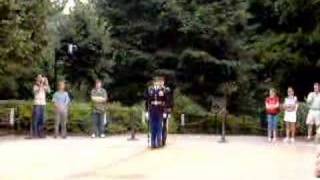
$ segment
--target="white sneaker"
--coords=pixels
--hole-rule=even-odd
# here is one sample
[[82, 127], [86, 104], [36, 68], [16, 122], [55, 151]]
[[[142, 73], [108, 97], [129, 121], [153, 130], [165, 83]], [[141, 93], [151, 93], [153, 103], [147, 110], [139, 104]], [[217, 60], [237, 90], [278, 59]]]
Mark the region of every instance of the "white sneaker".
[[101, 138], [105, 138], [105, 134], [101, 134], [100, 137]]
[[291, 143], [295, 143], [295, 138], [292, 138], [290, 139]]
[[269, 136], [268, 141], [268, 142], [272, 142], [272, 140]]
[[289, 142], [289, 138], [286, 137], [283, 141], [284, 143], [288, 143]]
[[96, 138], [96, 136], [94, 132], [91, 136], [91, 138]]

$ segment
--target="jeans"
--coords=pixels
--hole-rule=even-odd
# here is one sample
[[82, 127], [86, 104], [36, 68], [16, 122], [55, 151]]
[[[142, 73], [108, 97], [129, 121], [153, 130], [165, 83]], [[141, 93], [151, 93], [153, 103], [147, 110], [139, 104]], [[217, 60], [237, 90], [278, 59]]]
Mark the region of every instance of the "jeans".
[[62, 137], [66, 137], [67, 133], [67, 125], [68, 115], [68, 111], [66, 110], [64, 111], [58, 111], [56, 112], [55, 123], [55, 136], [57, 137], [59, 134], [59, 128], [61, 124], [61, 133]]
[[43, 105], [34, 105], [33, 114], [32, 132], [32, 136], [35, 137], [44, 137], [44, 112], [45, 106]]
[[267, 116], [268, 124], [268, 129], [269, 131], [273, 130], [277, 130], [278, 122], [278, 115], [272, 115], [268, 114]]
[[104, 134], [104, 117], [105, 113], [97, 112], [93, 112], [93, 120], [94, 132], [96, 136], [100, 136], [100, 135]]

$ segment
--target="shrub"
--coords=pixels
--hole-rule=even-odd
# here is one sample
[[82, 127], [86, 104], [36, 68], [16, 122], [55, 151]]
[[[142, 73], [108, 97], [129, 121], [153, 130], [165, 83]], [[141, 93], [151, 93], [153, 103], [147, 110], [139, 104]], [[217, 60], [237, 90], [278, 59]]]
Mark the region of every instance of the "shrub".
[[307, 130], [307, 127], [305, 122], [307, 117], [308, 111], [309, 109], [307, 104], [305, 103], [300, 103], [299, 106], [297, 113], [297, 133], [301, 134], [300, 135], [304, 134], [302, 135], [306, 134]]
[[[142, 106], [138, 105], [137, 106], [127, 107], [123, 106], [119, 103], [112, 103], [107, 106], [107, 116], [108, 122], [107, 131], [110, 133], [124, 133], [133, 128], [137, 129], [137, 131], [146, 131], [146, 125], [142, 124], [141, 120], [142, 114]], [[79, 102], [72, 102], [70, 106], [69, 112], [68, 127], [68, 131], [72, 133], [90, 133], [92, 130], [92, 108], [91, 103]], [[17, 119], [22, 130], [29, 131], [31, 120], [32, 120], [33, 104], [31, 101], [15, 102], [8, 101], [7, 103], [1, 105], [1, 107], [15, 107], [17, 110], [16, 119]], [[54, 128], [54, 121], [55, 115], [54, 110], [54, 106], [52, 103], [48, 103], [46, 107], [45, 118], [46, 128], [47, 132], [53, 132]]]
[[[207, 111], [189, 98], [178, 93], [175, 98], [175, 107], [169, 122], [169, 133], [200, 133], [219, 134], [221, 131], [221, 123], [224, 117], [218, 114], [214, 114]], [[120, 103], [115, 102], [108, 105], [107, 108], [107, 114], [108, 124], [106, 128], [107, 132], [112, 134], [119, 133], [126, 133], [133, 129], [139, 132], [147, 132], [147, 124], [142, 121], [144, 117], [144, 109], [142, 103], [130, 107], [124, 106]], [[265, 112], [261, 111], [261, 117], [249, 116], [240, 116], [228, 115], [228, 118], [226, 122], [226, 128], [227, 134], [266, 134], [266, 121]], [[68, 131], [72, 133], [84, 133], [89, 134], [92, 130], [92, 108], [91, 103], [81, 102], [72, 102], [70, 108], [69, 114]], [[25, 131], [29, 131], [32, 115], [32, 110], [33, 106], [31, 101], [8, 101], [0, 105], [1, 109], [12, 107], [17, 109], [16, 119], [18, 120], [20, 128]], [[306, 103], [301, 103], [298, 110], [297, 128], [297, 132], [301, 135], [306, 133], [306, 128], [305, 121], [308, 110]], [[54, 107], [52, 103], [48, 103], [46, 107], [46, 128], [48, 132], [53, 132], [54, 126]], [[285, 125], [283, 119], [283, 112], [280, 115], [279, 131], [284, 135], [285, 129]], [[185, 114], [185, 126], [181, 128], [181, 114]]]

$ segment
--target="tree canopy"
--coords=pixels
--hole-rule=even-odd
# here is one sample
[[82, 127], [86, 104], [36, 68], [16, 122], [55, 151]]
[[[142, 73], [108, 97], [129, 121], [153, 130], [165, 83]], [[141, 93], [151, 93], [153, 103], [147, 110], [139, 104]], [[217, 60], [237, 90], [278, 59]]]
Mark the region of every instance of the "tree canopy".
[[[74, 98], [85, 99], [96, 78], [103, 80], [105, 87], [109, 90], [112, 100], [130, 105], [143, 100], [143, 93], [153, 75], [166, 75], [170, 87], [191, 98], [208, 109], [214, 96], [224, 96], [223, 88], [226, 82], [233, 82], [237, 87], [230, 97], [229, 109], [235, 113], [255, 112], [263, 102], [267, 88], [274, 86], [284, 96], [287, 86], [294, 86], [301, 101], [311, 88], [313, 82], [319, 81], [320, 73], [319, 69], [320, 31], [320, 0], [146, 0], [92, 0], [87, 3], [76, 1], [76, 6], [67, 15], [60, 13], [64, 3], [59, 1], [28, 1], [0, 0], [1, 23], [0, 32], [0, 87], [1, 99], [12, 98], [31, 98], [30, 87], [36, 72], [45, 72], [53, 85], [55, 61], [58, 76], [69, 81]], [[71, 43], [75, 48], [73, 53], [68, 52], [68, 48]]]

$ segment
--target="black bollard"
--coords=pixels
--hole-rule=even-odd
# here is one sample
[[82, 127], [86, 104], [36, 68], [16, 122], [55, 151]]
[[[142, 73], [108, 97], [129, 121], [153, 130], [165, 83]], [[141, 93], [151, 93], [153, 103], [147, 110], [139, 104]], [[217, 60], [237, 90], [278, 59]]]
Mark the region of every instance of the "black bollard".
[[181, 132], [184, 133], [185, 121], [185, 114], [181, 114], [180, 121], [181, 128]]
[[127, 139], [130, 141], [138, 140], [136, 137], [136, 133], [135, 124], [133, 116], [133, 112], [131, 112], [130, 115], [131, 127], [130, 138]]
[[221, 137], [219, 141], [217, 142], [222, 143], [226, 143], [227, 141], [226, 142], [225, 131], [225, 125], [227, 118], [227, 112], [225, 112], [224, 117], [222, 121], [221, 128]]

